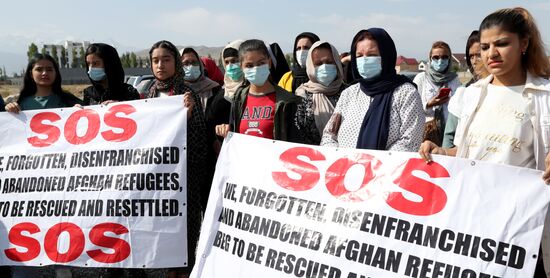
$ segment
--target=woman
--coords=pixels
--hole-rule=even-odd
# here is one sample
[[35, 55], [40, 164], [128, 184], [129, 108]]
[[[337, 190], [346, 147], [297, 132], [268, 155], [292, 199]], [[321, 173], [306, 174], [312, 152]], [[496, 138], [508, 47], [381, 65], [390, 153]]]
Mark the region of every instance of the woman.
[[290, 69], [284, 53], [278, 43], [275, 42], [268, 45], [268, 50], [270, 55], [271, 61], [270, 74], [269, 81], [276, 83], [285, 73], [289, 72]]
[[315, 34], [310, 32], [303, 32], [296, 37], [293, 50], [294, 66], [293, 64], [292, 70], [283, 75], [278, 84], [281, 87], [290, 92], [294, 93], [297, 88], [305, 82], [309, 81], [308, 76], [306, 72], [306, 60], [311, 47], [315, 42], [319, 41], [319, 37]]
[[207, 110], [212, 109], [209, 105], [209, 101], [216, 95], [221, 92], [221, 86], [216, 82], [205, 76], [204, 67], [197, 52], [192, 48], [183, 48], [181, 59], [183, 65], [185, 85], [192, 89], [200, 97], [203, 113]]
[[124, 71], [118, 54], [115, 48], [107, 44], [101, 43], [94, 43], [89, 46], [86, 51], [85, 58], [88, 69], [87, 73], [92, 85], [83, 90], [84, 105], [108, 104], [112, 102], [133, 100], [140, 99], [140, 95], [134, 87], [124, 82]]
[[[10, 103], [5, 106], [5, 110], [9, 112], [16, 113], [26, 110], [44, 109], [70, 107], [77, 105], [82, 105], [82, 101], [78, 98], [71, 94], [62, 90], [61, 84], [62, 80], [58, 66], [54, 58], [47, 54], [36, 54], [29, 62], [26, 69], [24, 77], [24, 82], [17, 101]], [[12, 277], [39, 277], [48, 272], [48, 269], [37, 267], [11, 266]], [[61, 266], [55, 266], [56, 277], [64, 277], [64, 275], [71, 275], [71, 271], [69, 267]]]
[[224, 96], [227, 101], [232, 101], [234, 95], [238, 88], [242, 86], [244, 82], [244, 75], [242, 70], [240, 61], [238, 53], [240, 46], [244, 40], [235, 40], [226, 46], [222, 51], [222, 58], [224, 65], [225, 72], [224, 77]]
[[327, 42], [321, 41], [317, 41], [311, 47], [305, 63], [309, 80], [296, 89], [296, 95], [303, 98], [302, 104], [298, 105], [295, 122], [299, 132], [303, 137], [302, 141], [307, 144], [320, 145], [322, 133], [333, 112], [341, 92], [344, 88], [343, 79], [343, 71], [338, 52], [335, 47]]
[[29, 110], [55, 108], [71, 107], [75, 105], [81, 105], [82, 101], [75, 96], [62, 90], [61, 83], [61, 77], [57, 63], [49, 54], [36, 54], [29, 62], [26, 69], [24, 77], [24, 82], [17, 101], [10, 103], [5, 106], [6, 111], [16, 113], [23, 110]]
[[454, 146], [454, 137], [457, 125], [458, 125], [458, 120], [456, 109], [461, 106], [464, 88], [467, 87], [476, 82], [480, 79], [488, 75], [480, 60], [481, 55], [479, 31], [474, 30], [470, 35], [467, 41], [466, 48], [467, 65], [472, 76], [472, 79], [463, 87], [459, 87], [449, 101], [448, 108], [449, 112], [445, 126], [442, 147], [449, 148]]
[[[481, 60], [490, 75], [467, 88], [465, 92], [469, 97], [464, 99], [463, 107], [458, 115], [460, 119], [455, 138], [456, 148], [442, 148], [429, 141], [424, 142], [418, 152], [426, 162], [432, 161], [431, 154], [446, 155], [543, 170], [543, 180], [550, 185], [550, 90], [550, 83], [547, 79], [550, 75], [550, 67], [539, 31], [530, 13], [522, 8], [499, 10], [487, 16], [480, 25]], [[549, 252], [550, 243], [543, 239], [544, 268], [550, 270]], [[534, 277], [544, 277], [544, 271], [539, 263]], [[548, 234], [549, 224], [545, 223], [544, 235]], [[503, 142], [494, 138], [513, 138]], [[490, 134], [497, 136], [486, 136]]]
[[395, 74], [395, 65], [397, 57], [396, 50], [393, 40], [385, 30], [380, 28], [373, 28], [366, 30], [362, 30], [356, 34], [352, 42], [351, 51], [351, 67], [353, 78], [360, 81], [343, 91], [330, 120], [324, 130], [321, 145], [337, 147], [403, 151], [411, 151], [419, 147], [422, 139], [422, 128], [424, 121], [424, 115], [420, 98], [415, 87], [407, 77]]
[[184, 268], [175, 269], [170, 272], [170, 276], [176, 276], [187, 277], [190, 273], [194, 264], [196, 247], [200, 230], [201, 216], [201, 196], [200, 192], [202, 187], [207, 186], [205, 174], [207, 149], [206, 130], [204, 116], [199, 95], [193, 92], [193, 90], [184, 84], [184, 71], [178, 50], [171, 42], [165, 41], [159, 41], [152, 46], [149, 52], [150, 61], [155, 80], [150, 89], [149, 94], [149, 98], [160, 97], [166, 97], [174, 95], [184, 95], [184, 105], [188, 108], [187, 121], [187, 222], [188, 266]]
[[245, 77], [248, 82], [246, 85], [238, 89], [233, 99], [231, 116], [229, 124], [218, 125], [215, 132], [220, 136], [225, 137], [229, 131], [265, 138], [285, 141], [296, 142], [299, 140], [295, 127], [292, 121], [295, 115], [297, 106], [300, 102], [300, 98], [290, 94], [283, 89], [275, 85], [269, 81], [271, 62], [270, 56], [267, 48], [263, 41], [254, 39], [245, 41], [240, 45], [239, 54], [242, 69]]
[[451, 50], [448, 44], [441, 41], [433, 42], [429, 55], [429, 64], [426, 72], [420, 73], [415, 77], [413, 81], [417, 86], [421, 97], [426, 119], [426, 123], [424, 139], [430, 139], [441, 145], [443, 137], [444, 128], [448, 113], [447, 104], [450, 98], [461, 84], [456, 73], [452, 71], [452, 55]]

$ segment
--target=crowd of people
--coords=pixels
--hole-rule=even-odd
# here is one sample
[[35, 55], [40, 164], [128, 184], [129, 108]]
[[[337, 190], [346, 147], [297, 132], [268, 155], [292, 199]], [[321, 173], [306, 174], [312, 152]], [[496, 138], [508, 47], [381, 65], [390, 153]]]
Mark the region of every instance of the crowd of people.
[[[460, 157], [541, 170], [545, 183], [550, 184], [550, 67], [540, 33], [531, 14], [523, 8], [500, 9], [483, 19], [478, 30], [473, 31], [466, 42], [467, 63], [473, 78], [463, 86], [453, 70], [451, 48], [443, 41], [434, 42], [429, 51], [427, 69], [412, 80], [395, 72], [397, 50], [391, 35], [382, 28], [361, 29], [351, 40], [349, 55], [341, 55], [331, 43], [310, 32], [301, 33], [296, 37], [293, 50], [294, 64], [289, 67], [279, 46], [255, 39], [233, 41], [222, 50], [223, 73], [191, 48], [179, 50], [169, 41], [158, 41], [148, 52], [155, 81], [146, 97], [150, 98], [183, 95], [183, 105], [188, 108], [187, 135], [188, 267], [167, 270], [168, 277], [186, 277], [193, 266], [201, 219], [206, 207], [217, 158], [224, 137], [233, 132], [270, 139], [331, 147], [418, 152], [427, 163], [431, 163], [433, 154]], [[139, 99], [140, 95], [133, 87], [124, 83], [124, 72], [116, 49], [104, 43], [94, 43], [87, 48], [85, 60], [91, 85], [83, 91], [83, 100], [63, 91], [58, 64], [50, 55], [40, 54], [29, 61], [20, 95], [16, 102], [5, 104], [5, 110], [12, 113], [28, 110], [92, 105]], [[543, 277], [550, 272], [550, 243], [543, 240], [535, 277]], [[96, 269], [103, 277], [136, 276], [148, 274], [130, 270]], [[39, 269], [26, 267], [12, 267], [12, 277], [32, 276]], [[76, 270], [59, 268], [58, 274]]]

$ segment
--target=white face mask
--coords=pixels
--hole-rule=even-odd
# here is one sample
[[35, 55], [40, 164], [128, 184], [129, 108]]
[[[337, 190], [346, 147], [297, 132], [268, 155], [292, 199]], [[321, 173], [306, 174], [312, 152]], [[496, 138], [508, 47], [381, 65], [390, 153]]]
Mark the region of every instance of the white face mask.
[[306, 67], [306, 63], [307, 57], [309, 50], [299, 50], [295, 52], [296, 57], [297, 61], [296, 61], [300, 66], [300, 67], [304, 68]]

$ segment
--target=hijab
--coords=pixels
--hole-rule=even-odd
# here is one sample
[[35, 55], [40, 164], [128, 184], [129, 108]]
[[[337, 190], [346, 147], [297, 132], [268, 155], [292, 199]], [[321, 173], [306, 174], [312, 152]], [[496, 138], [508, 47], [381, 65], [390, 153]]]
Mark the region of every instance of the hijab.
[[[295, 91], [296, 95], [305, 98], [307, 93], [311, 93], [313, 98], [313, 106], [315, 123], [318, 131], [322, 134], [323, 130], [333, 113], [334, 107], [327, 97], [328, 96], [332, 96], [341, 92], [343, 81], [343, 70], [337, 49], [326, 41], [317, 41], [312, 46], [309, 51], [306, 62], [306, 70], [309, 81], [299, 86]], [[332, 83], [327, 86], [320, 83], [317, 79], [315, 73], [315, 68], [312, 56], [313, 51], [321, 45], [329, 45], [337, 70], [337, 77]]]
[[206, 110], [207, 101], [213, 94], [212, 89], [220, 86], [218, 83], [205, 76], [204, 71], [204, 66], [197, 52], [192, 48], [184, 48], [182, 51], [182, 56], [185, 54], [191, 54], [195, 56], [199, 64], [200, 70], [200, 75], [198, 79], [194, 81], [185, 81], [185, 85], [186, 85], [199, 95], [201, 101], [203, 112]]
[[101, 81], [95, 81], [91, 79], [89, 75], [88, 76], [92, 84], [95, 89], [91, 98], [99, 100], [126, 100], [126, 96], [124, 94], [127, 90], [124, 81], [124, 75], [125, 75], [122, 64], [116, 49], [110, 45], [103, 43], [92, 43], [87, 49], [86, 56], [94, 54], [100, 57], [103, 61], [104, 69], [108, 86], [108, 88], [104, 88]]
[[[396, 47], [390, 35], [383, 28], [369, 28], [371, 29], [359, 31], [354, 38], [351, 48], [351, 62], [350, 62], [353, 78], [359, 82], [361, 91], [373, 99], [363, 120], [359, 133], [357, 148], [368, 149], [385, 150], [389, 133], [391, 107], [393, 94], [395, 89], [405, 83], [412, 83], [407, 77], [396, 74], [395, 67], [397, 56]], [[381, 74], [375, 77], [367, 79], [362, 78], [357, 68], [356, 46], [360, 37], [368, 32], [377, 43], [381, 58], [382, 68]]]
[[[224, 74], [224, 98], [229, 101], [232, 100], [235, 93], [239, 87], [243, 84], [244, 80], [244, 73], [239, 80], [235, 81], [230, 78], [227, 74]], [[224, 57], [224, 54], [227, 49], [233, 49], [237, 51], [237, 54], [240, 46], [244, 41], [245, 40], [238, 39], [228, 44], [222, 51], [222, 60], [227, 57]], [[224, 68], [226, 68], [225, 63], [224, 64]]]
[[[310, 32], [303, 32], [297, 36], [294, 43], [293, 52], [294, 61], [295, 61], [294, 65], [292, 68], [292, 93], [302, 84], [309, 81], [307, 72], [305, 67], [301, 67], [297, 62], [298, 57], [296, 57], [296, 49], [298, 41], [303, 38], [307, 38], [313, 43], [317, 42], [321, 39], [315, 34]], [[308, 53], [311, 53], [311, 49], [310, 49]]]
[[431, 57], [429, 57], [429, 61], [427, 70], [426, 71], [426, 75], [429, 80], [434, 84], [438, 86], [442, 86], [448, 83], [453, 80], [458, 76], [455, 72], [451, 71], [452, 61], [451, 62], [452, 57], [452, 53], [451, 53], [450, 49], [446, 49], [449, 51], [449, 62], [447, 66], [443, 72], [439, 72], [433, 69], [431, 63]]
[[160, 80], [155, 77], [155, 82], [150, 88], [148, 97], [153, 98], [158, 97], [160, 92], [169, 92], [170, 95], [179, 95], [183, 94], [187, 92], [193, 92], [191, 88], [187, 87], [184, 83], [184, 75], [185, 75], [179, 52], [175, 46], [171, 42], [165, 41], [159, 41], [152, 47], [149, 53], [150, 58], [150, 62], [152, 65], [152, 54], [155, 48], [164, 48], [171, 52], [175, 59], [175, 73], [172, 77], [165, 80]]

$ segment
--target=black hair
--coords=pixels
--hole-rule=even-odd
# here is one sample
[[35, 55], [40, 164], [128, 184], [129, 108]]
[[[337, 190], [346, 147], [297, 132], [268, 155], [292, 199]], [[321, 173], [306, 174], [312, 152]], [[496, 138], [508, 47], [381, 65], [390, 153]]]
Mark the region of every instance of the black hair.
[[239, 54], [237, 49], [233, 48], [227, 48], [223, 51], [222, 56], [224, 59], [230, 57], [239, 57]]
[[474, 29], [468, 38], [465, 51], [466, 55], [466, 62], [469, 69], [472, 74], [474, 74], [475, 71], [474, 70], [470, 60], [470, 48], [471, 48], [473, 44], [478, 43], [480, 42], [480, 38], [479, 31]]
[[256, 51], [260, 52], [268, 58], [271, 59], [269, 52], [266, 45], [265, 44], [262, 40], [254, 39], [244, 41], [240, 46], [239, 49], [239, 56], [241, 60], [241, 62], [244, 57], [244, 54], [248, 53], [246, 52]]
[[27, 97], [35, 95], [37, 91], [37, 87], [36, 83], [33, 78], [32, 72], [35, 64], [41, 60], [45, 60], [49, 61], [53, 64], [54, 70], [56, 74], [54, 81], [52, 85], [52, 93], [60, 95], [64, 93], [61, 86], [62, 81], [60, 72], [59, 67], [57, 63], [53, 57], [47, 54], [37, 54], [29, 60], [25, 73], [23, 82], [23, 86], [20, 92], [17, 102], [19, 104]]
[[150, 63], [152, 64], [152, 54], [155, 49], [159, 48], [163, 48], [169, 51], [173, 56], [176, 60], [180, 60], [180, 56], [179, 52], [177, 48], [174, 44], [170, 42], [165, 40], [161, 40], [161, 41], [156, 42], [151, 48], [149, 52]]
[[[107, 44], [101, 43], [93, 43], [86, 49], [85, 57], [94, 54], [98, 56], [103, 60], [104, 68], [109, 88], [111, 93], [118, 94], [122, 94], [122, 88], [124, 84], [124, 70], [118, 53], [116, 49], [112, 46]], [[100, 86], [100, 82], [96, 82], [90, 78], [90, 79], [95, 88], [96, 87]], [[90, 65], [87, 65], [89, 70]]]

